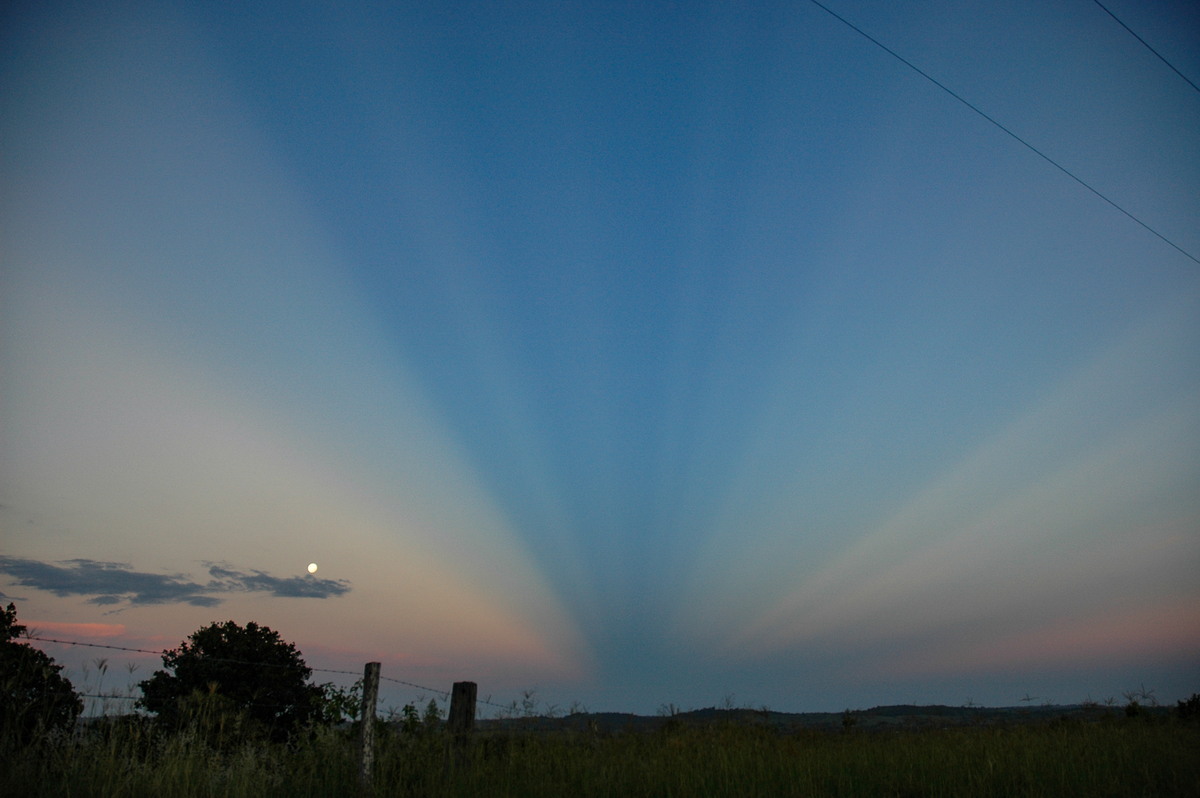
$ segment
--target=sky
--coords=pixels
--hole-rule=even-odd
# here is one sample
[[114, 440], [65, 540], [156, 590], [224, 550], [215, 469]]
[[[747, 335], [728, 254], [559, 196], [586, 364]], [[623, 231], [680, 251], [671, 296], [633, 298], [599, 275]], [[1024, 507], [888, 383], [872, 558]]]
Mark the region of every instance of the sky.
[[[0, 598], [43, 637], [159, 652], [215, 620], [264, 623], [298, 646], [310, 666], [353, 673], [380, 660], [386, 704], [398, 705], [467, 679], [497, 705], [532, 694], [547, 707], [636, 712], [728, 705], [822, 712], [879, 705], [1103, 701], [1143, 687], [1169, 703], [1200, 690], [1200, 95], [1200, 11], [1193, 2], [827, 2], [876, 44], [816, 4], [663, 2], [109, 3], [16, 1], [0, 12]], [[152, 654], [38, 642], [96, 695], [148, 676], [159, 662]]]

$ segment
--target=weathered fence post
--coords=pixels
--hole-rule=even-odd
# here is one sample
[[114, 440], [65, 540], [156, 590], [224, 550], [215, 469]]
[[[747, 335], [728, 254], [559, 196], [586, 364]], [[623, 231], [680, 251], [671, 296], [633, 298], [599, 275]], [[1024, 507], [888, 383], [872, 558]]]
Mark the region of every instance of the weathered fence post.
[[452, 753], [451, 759], [457, 764], [461, 764], [464, 759], [470, 732], [474, 730], [477, 693], [477, 685], [473, 682], [457, 682], [453, 684], [448, 719]]
[[375, 716], [381, 664], [377, 662], [369, 662], [365, 665], [363, 681], [361, 713], [361, 756], [360, 783], [364, 792], [371, 791], [375, 748], [374, 742], [375, 732]]
[[477, 685], [473, 682], [455, 682], [453, 686], [448, 719], [450, 731], [456, 735], [468, 733], [474, 729], [477, 694]]

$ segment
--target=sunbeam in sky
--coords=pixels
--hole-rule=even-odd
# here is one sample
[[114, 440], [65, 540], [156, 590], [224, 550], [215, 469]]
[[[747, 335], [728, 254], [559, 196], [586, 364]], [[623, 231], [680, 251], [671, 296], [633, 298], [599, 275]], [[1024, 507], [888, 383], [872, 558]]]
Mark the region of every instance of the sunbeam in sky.
[[[319, 666], [352, 670], [375, 658], [391, 677], [440, 689], [467, 678], [501, 701], [531, 688], [552, 702], [634, 712], [737, 700], [797, 711], [888, 703], [1010, 703], [1031, 692], [1069, 702], [1152, 684], [1164, 700], [1196, 692], [1200, 637], [1200, 193], [1200, 95], [1094, 3], [1019, 3], [1001, 7], [935, 1], [828, 5], [941, 84], [934, 84], [814, 4], [354, 4], [338, 10], [270, 3], [9, 3], [0, 19], [0, 594], [28, 624], [67, 638], [158, 650], [216, 619], [269, 624]], [[1114, 3], [1111, 9], [1184, 75], [1200, 76], [1199, 13], [1188, 3]], [[63, 645], [52, 652], [77, 668], [82, 656]]]

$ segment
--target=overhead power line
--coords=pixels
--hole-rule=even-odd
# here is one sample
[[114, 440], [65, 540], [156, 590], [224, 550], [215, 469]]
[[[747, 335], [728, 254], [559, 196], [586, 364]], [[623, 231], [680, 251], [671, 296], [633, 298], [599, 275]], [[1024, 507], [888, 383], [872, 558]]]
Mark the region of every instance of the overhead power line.
[[1200, 87], [1185, 75], [1153, 47], [1134, 31], [1129, 26], [1098, 0], [1094, 0], [1095, 4], [1107, 13], [1107, 14], [1180, 77], [1199, 93]]
[[815, 5], [957, 100], [968, 108], [1035, 154], [1150, 233], [1195, 263], [1200, 264], [1200, 259], [1184, 249], [1082, 179], [975, 105], [877, 39], [817, 0], [809, 0]]

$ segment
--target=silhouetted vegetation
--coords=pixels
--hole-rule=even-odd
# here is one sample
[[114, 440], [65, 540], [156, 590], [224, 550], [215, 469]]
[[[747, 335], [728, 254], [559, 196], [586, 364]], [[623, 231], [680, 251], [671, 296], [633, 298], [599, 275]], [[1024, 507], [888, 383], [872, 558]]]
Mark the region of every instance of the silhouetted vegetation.
[[24, 747], [53, 733], [71, 729], [82, 709], [82, 702], [69, 681], [60, 674], [61, 666], [45, 653], [16, 640], [28, 630], [18, 622], [15, 605], [11, 603], [0, 614], [0, 744], [7, 748]]
[[1200, 722], [1200, 694], [1194, 693], [1189, 699], [1178, 701], [1175, 711], [1176, 717], [1185, 722]]
[[244, 628], [231, 620], [198, 629], [177, 648], [163, 652], [162, 662], [169, 671], [159, 670], [139, 685], [143, 694], [138, 705], [156, 715], [170, 730], [197, 729], [212, 738], [231, 739], [264, 734], [278, 741], [312, 725], [340, 719], [341, 706], [321, 687], [307, 683], [312, 673], [294, 644], [283, 641], [277, 632], [249, 621]]
[[[448, 733], [436, 712], [419, 713], [411, 705], [377, 734], [374, 780], [377, 795], [462, 796], [831, 796], [835, 795], [1022, 796], [1191, 796], [1200, 794], [1200, 727], [1163, 713], [1147, 713], [1133, 720], [1115, 710], [1091, 720], [1074, 717], [993, 725], [909, 726], [864, 730], [866, 715], [850, 731], [836, 718], [833, 729], [788, 728], [753, 714], [730, 713], [713, 722], [688, 721], [682, 712], [642, 731], [607, 731], [588, 721], [557, 728], [483, 723], [461, 758], [451, 760]], [[42, 796], [349, 796], [359, 794], [357, 736], [351, 727], [319, 726], [282, 744], [265, 738], [228, 740], [187, 731], [169, 734], [159, 725], [130, 718], [109, 721], [18, 761], [0, 775], [0, 795]], [[584, 714], [559, 720], [584, 720]]]
[[[884, 734], [782, 733], [758, 725], [665, 726], [659, 732], [604, 734], [482, 734], [475, 740], [463, 765], [448, 769], [444, 732], [425, 724], [380, 735], [375, 778], [380, 794], [442, 796], [843, 795], [1159, 795], [1195, 795], [1200, 782], [1200, 766], [1193, 755], [1200, 740], [1197, 729], [1169, 723], [1132, 723], [1119, 719], [1112, 723], [1060, 724], [920, 730]], [[288, 746], [262, 741], [232, 747], [214, 746], [192, 734], [159, 736], [149, 727], [134, 724], [61, 746], [57, 758], [25, 759], [0, 780], [0, 788], [20, 795], [331, 796], [357, 793], [354, 735], [325, 728]]]

